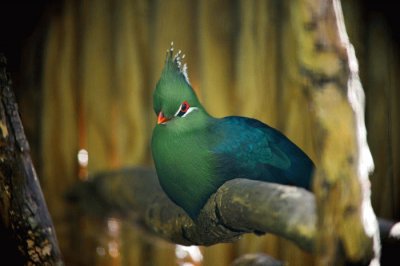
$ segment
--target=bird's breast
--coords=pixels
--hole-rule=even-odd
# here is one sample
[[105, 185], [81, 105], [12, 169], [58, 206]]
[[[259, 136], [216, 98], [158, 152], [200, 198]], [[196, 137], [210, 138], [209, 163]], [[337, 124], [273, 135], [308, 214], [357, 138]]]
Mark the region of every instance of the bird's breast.
[[206, 142], [203, 137], [195, 132], [189, 133], [182, 133], [178, 134], [165, 130], [165, 132], [154, 132], [152, 142], [152, 152], [156, 166], [160, 171], [160, 177], [163, 178], [163, 177], [167, 178], [169, 182], [187, 182], [191, 180], [193, 176], [197, 176], [199, 172], [203, 174], [208, 170], [209, 164], [209, 159], [207, 155], [209, 150]]
[[210, 149], [209, 142], [205, 133], [201, 131], [191, 131], [178, 133], [169, 131], [167, 127], [165, 128], [157, 128], [153, 131], [152, 144], [152, 153], [159, 180], [162, 187], [170, 198], [189, 213], [199, 211], [208, 198], [219, 186], [215, 184], [216, 178], [213, 169], [214, 161]]

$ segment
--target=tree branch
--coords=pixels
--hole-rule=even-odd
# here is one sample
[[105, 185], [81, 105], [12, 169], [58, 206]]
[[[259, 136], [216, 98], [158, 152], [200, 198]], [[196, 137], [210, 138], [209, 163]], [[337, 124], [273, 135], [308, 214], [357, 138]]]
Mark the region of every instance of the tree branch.
[[[219, 188], [217, 192], [211, 196], [196, 221], [191, 220], [182, 209], [170, 201], [160, 186], [155, 171], [149, 168], [132, 167], [105, 172], [101, 172], [94, 175], [87, 181], [80, 182], [71, 188], [67, 194], [67, 199], [75, 204], [87, 214], [96, 216], [104, 219], [113, 216], [138, 225], [147, 232], [177, 244], [188, 245], [211, 245], [224, 242], [232, 242], [238, 239], [243, 233], [253, 233], [257, 234], [270, 233], [277, 235], [292, 241], [305, 251], [314, 252], [313, 245], [316, 238], [316, 211], [314, 195], [304, 189], [276, 184], [245, 179], [235, 179], [227, 182]], [[379, 218], [379, 226], [383, 248], [383, 259], [388, 258], [397, 251], [400, 244], [400, 223]]]
[[262, 234], [268, 232], [281, 236], [292, 241], [305, 250], [311, 251], [315, 234], [316, 215], [315, 210], [315, 203], [313, 195], [304, 189], [276, 184], [242, 179], [235, 179], [227, 182], [219, 188], [217, 192], [211, 196], [196, 221], [192, 221], [181, 208], [170, 201], [160, 186], [154, 170], [145, 168], [128, 168], [120, 170], [100, 173], [94, 176], [87, 181], [79, 183], [70, 190], [67, 196], [69, 200], [79, 204], [84, 211], [102, 217], [117, 216], [140, 225], [148, 231], [172, 242], [184, 245], [210, 245], [223, 242], [231, 242], [238, 239], [244, 233], [251, 233]]

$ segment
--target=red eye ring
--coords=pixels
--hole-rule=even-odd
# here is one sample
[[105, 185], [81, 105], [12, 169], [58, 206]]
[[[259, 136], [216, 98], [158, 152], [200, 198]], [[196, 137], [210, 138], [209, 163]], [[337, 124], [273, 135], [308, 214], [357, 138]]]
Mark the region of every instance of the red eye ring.
[[189, 103], [186, 101], [184, 101], [181, 105], [180, 112], [185, 113], [187, 112], [190, 107]]
[[190, 106], [188, 102], [186, 101], [184, 101], [181, 105], [179, 110], [175, 116], [181, 117], [189, 110]]

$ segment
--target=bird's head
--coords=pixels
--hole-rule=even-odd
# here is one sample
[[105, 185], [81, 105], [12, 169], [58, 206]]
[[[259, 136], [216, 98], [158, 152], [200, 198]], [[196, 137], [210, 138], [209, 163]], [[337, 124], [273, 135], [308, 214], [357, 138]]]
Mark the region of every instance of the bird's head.
[[202, 107], [198, 99], [189, 82], [186, 70], [186, 64], [182, 64], [182, 60], [184, 57], [180, 50], [174, 57], [173, 54], [174, 49], [171, 43], [171, 47], [167, 52], [166, 61], [160, 78], [156, 86], [153, 96], [153, 107], [155, 112], [158, 117], [157, 124], [165, 124], [174, 119], [186, 118], [191, 112], [200, 110]]

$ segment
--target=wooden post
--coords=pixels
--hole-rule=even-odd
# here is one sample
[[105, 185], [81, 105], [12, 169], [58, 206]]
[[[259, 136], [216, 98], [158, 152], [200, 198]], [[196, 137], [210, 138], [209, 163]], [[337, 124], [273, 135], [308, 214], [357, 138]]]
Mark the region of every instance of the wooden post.
[[0, 231], [1, 235], [0, 242], [2, 249], [2, 261], [15, 265], [63, 265], [54, 229], [30, 155], [30, 150], [19, 115], [17, 106], [11, 87], [11, 83], [6, 74], [6, 59], [0, 55]]

